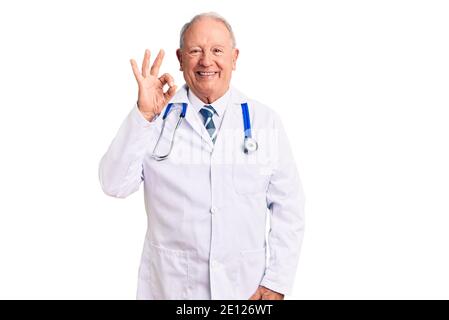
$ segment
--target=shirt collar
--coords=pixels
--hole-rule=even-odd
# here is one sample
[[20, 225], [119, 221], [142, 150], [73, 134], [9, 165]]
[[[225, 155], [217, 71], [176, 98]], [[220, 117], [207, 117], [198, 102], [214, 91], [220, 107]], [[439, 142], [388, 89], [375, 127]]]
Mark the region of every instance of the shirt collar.
[[[210, 105], [215, 109], [218, 116], [222, 116], [224, 112], [225, 111], [229, 101], [231, 88], [229, 88], [224, 95], [212, 103]], [[188, 98], [190, 103], [197, 112], [199, 112], [201, 108], [205, 106], [206, 104], [202, 101], [190, 90], [188, 90]]]

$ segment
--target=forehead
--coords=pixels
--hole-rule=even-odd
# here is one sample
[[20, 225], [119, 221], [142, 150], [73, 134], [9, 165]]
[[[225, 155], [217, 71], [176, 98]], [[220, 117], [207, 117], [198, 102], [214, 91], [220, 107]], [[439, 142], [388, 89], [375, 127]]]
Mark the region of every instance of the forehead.
[[206, 17], [200, 19], [196, 21], [189, 27], [185, 33], [184, 38], [184, 43], [189, 46], [200, 45], [221, 45], [226, 46], [231, 45], [232, 41], [230, 32], [222, 22], [212, 18]]

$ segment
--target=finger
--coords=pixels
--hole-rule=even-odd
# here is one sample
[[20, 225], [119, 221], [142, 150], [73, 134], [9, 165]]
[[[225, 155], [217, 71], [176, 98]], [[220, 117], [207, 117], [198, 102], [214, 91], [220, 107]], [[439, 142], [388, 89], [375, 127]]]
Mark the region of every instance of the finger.
[[171, 100], [175, 94], [177, 89], [177, 86], [175, 85], [173, 86], [172, 86], [167, 90], [168, 91], [164, 93], [164, 96], [167, 101]]
[[262, 296], [262, 300], [274, 300], [274, 298], [273, 294], [272, 294], [268, 292], [264, 293]]
[[174, 80], [172, 76], [170, 74], [166, 73], [159, 78], [159, 79], [161, 83], [162, 87], [166, 85], [164, 84], [168, 84], [169, 85], [169, 89], [164, 93], [164, 97], [169, 100], [173, 97], [176, 92], [177, 88], [175, 84], [174, 85]]
[[267, 292], [262, 295], [262, 300], [282, 300], [283, 298], [283, 296], [282, 295], [271, 291], [272, 292]]
[[146, 49], [145, 52], [143, 61], [142, 66], [142, 73], [143, 77], [146, 77], [148, 73], [149, 69], [149, 65], [150, 57], [151, 55], [150, 50]]
[[136, 61], [133, 59], [130, 60], [130, 61], [134, 75], [137, 81], [139, 82], [142, 78], [142, 76], [139, 71], [138, 68]]
[[161, 80], [162, 85], [168, 84], [170, 87], [174, 86], [174, 80], [172, 76], [170, 74], [166, 73], [159, 78], [160, 82]]
[[151, 68], [150, 74], [157, 77], [159, 72], [160, 66], [161, 66], [164, 55], [164, 50], [161, 49], [158, 54]]
[[260, 300], [262, 296], [261, 292], [259, 290], [255, 290], [257, 291], [248, 299], [251, 300]]

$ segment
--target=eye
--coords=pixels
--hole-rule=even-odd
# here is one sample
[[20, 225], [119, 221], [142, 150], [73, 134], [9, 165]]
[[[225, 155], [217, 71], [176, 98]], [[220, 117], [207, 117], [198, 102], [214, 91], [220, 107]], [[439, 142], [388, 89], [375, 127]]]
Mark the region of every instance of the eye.
[[200, 54], [201, 53], [201, 49], [195, 48], [193, 50], [192, 48], [189, 52], [189, 54], [196, 55]]
[[223, 53], [223, 50], [220, 48], [215, 48], [212, 50], [214, 54], [218, 54], [219, 55]]

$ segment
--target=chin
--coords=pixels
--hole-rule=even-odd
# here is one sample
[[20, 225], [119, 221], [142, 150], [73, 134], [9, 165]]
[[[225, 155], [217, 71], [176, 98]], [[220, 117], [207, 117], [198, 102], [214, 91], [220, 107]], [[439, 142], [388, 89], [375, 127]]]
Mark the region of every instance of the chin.
[[200, 84], [196, 86], [195, 87], [198, 92], [206, 96], [213, 95], [213, 93], [217, 91], [218, 87], [216, 84], [212, 83], [209, 83], [205, 84]]

